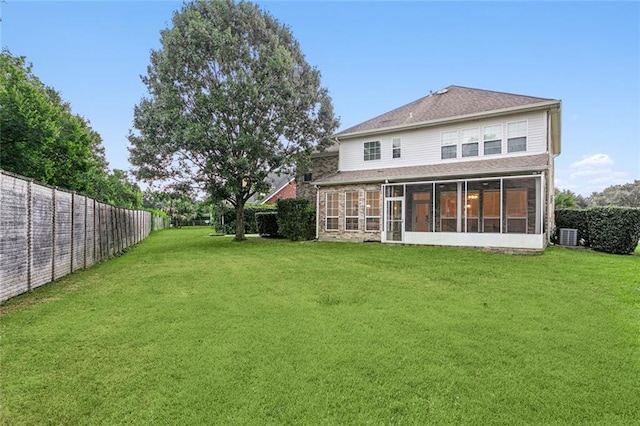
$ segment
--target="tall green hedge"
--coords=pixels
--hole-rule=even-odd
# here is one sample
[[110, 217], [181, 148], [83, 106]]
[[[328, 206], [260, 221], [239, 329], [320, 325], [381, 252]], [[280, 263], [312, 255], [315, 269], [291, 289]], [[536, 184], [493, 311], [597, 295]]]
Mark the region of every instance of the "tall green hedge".
[[309, 200], [302, 198], [296, 198], [294, 199], [284, 199], [278, 200], [277, 205], [278, 212], [277, 217], [277, 222], [280, 234], [292, 241], [305, 240], [310, 240], [315, 238], [315, 211]]
[[577, 234], [578, 241], [582, 241], [581, 245], [588, 246], [590, 245], [587, 217], [588, 210], [564, 209], [557, 209], [555, 212], [555, 230], [553, 238], [553, 242], [559, 242], [559, 229], [562, 228], [577, 229]]
[[277, 220], [278, 211], [270, 211], [268, 212], [257, 212], [255, 216], [257, 227], [258, 234], [262, 237], [269, 237], [276, 238], [280, 236], [279, 231]]
[[[244, 216], [245, 234], [253, 234], [258, 233], [257, 223], [255, 217], [256, 213], [261, 212], [275, 212], [275, 206], [262, 205], [258, 206], [247, 205], [244, 210]], [[226, 234], [235, 234], [235, 227], [236, 215], [234, 207], [224, 206], [222, 208], [223, 229], [217, 231], [222, 231]]]
[[578, 239], [583, 240], [583, 244], [596, 250], [616, 254], [632, 254], [640, 241], [640, 209], [623, 207], [594, 207], [583, 210], [568, 210], [560, 209], [555, 211], [555, 228], [554, 241], [558, 242], [558, 233], [560, 228], [578, 229]]
[[640, 239], [640, 209], [635, 208], [613, 207], [598, 207], [587, 210], [587, 216], [590, 239], [590, 246], [595, 250], [617, 254], [629, 254], [633, 253]]

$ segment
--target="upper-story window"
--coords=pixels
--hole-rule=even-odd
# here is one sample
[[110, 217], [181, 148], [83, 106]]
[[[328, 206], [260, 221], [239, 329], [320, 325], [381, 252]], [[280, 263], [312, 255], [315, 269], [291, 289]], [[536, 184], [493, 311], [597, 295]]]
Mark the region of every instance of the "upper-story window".
[[518, 122], [507, 123], [507, 150], [509, 153], [514, 152], [519, 152], [526, 151], [527, 133], [527, 121], [520, 121]]
[[392, 158], [401, 158], [401, 138], [393, 138], [392, 145]]
[[467, 129], [462, 131], [462, 157], [478, 156], [479, 150], [478, 148], [479, 144], [479, 131], [476, 127], [475, 129]]
[[484, 155], [501, 154], [502, 150], [502, 133], [503, 129], [501, 124], [499, 125], [485, 126], [484, 129], [483, 139], [484, 147]]
[[380, 141], [373, 141], [369, 142], [364, 142], [364, 161], [379, 160], [381, 157]]
[[450, 132], [443, 132], [441, 135], [441, 159], [457, 158], [457, 153], [458, 131], [452, 131]]

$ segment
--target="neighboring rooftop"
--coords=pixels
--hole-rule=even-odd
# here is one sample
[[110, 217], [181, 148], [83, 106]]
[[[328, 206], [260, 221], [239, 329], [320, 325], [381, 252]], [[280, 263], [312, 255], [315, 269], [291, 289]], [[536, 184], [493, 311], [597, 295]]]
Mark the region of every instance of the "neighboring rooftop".
[[542, 98], [484, 90], [452, 85], [446, 88], [430, 94], [415, 101], [352, 127], [339, 132], [335, 136], [339, 137], [351, 134], [420, 123], [476, 114], [493, 111], [559, 101], [552, 99]]
[[479, 176], [497, 175], [503, 173], [538, 172], [546, 170], [549, 164], [549, 157], [547, 153], [541, 154], [507, 157], [500, 157], [469, 161], [459, 161], [426, 165], [351, 171], [337, 172], [332, 175], [324, 177], [312, 183], [319, 185], [345, 184], [389, 181], [394, 182], [417, 180], [435, 180], [468, 175]]

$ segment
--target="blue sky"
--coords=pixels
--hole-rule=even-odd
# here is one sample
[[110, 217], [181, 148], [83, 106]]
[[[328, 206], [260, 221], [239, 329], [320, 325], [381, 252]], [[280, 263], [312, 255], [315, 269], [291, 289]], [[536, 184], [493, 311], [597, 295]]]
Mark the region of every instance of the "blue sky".
[[[611, 185], [640, 180], [640, 2], [299, 2], [261, 1], [259, 5], [291, 29], [311, 65], [317, 66], [333, 99], [335, 111], [341, 117], [341, 128], [349, 127], [451, 84], [563, 100], [563, 151], [556, 161], [556, 186], [586, 195]], [[181, 9], [181, 2], [167, 1], [27, 1], [7, 0], [2, 3], [1, 44], [15, 55], [26, 56], [40, 80], [58, 90], [75, 111], [89, 120], [93, 128], [101, 134], [111, 168], [129, 169], [127, 134], [132, 125], [133, 108], [147, 92], [139, 77], [146, 72], [150, 50], [159, 48], [160, 31], [170, 25], [173, 11]]]

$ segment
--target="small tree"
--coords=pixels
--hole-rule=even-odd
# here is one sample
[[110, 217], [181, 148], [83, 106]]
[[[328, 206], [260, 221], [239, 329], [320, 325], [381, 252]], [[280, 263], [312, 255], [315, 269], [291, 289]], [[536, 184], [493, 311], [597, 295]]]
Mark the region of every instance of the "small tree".
[[292, 172], [296, 162], [308, 155], [315, 145], [321, 150], [330, 143], [329, 138], [338, 125], [327, 90], [320, 85], [320, 72], [308, 64], [290, 30], [254, 5], [245, 2], [235, 3], [230, 0], [200, 1], [184, 5], [181, 11], [173, 15], [173, 28], [161, 32], [162, 49], [152, 52], [147, 75], [142, 79], [151, 94], [134, 109], [134, 125], [140, 134], [130, 134], [130, 159], [139, 178], [149, 181], [170, 179], [198, 185], [216, 200], [227, 200], [236, 209], [236, 241], [244, 240], [244, 206], [248, 199], [258, 191], [267, 191], [265, 179], [270, 172]]

